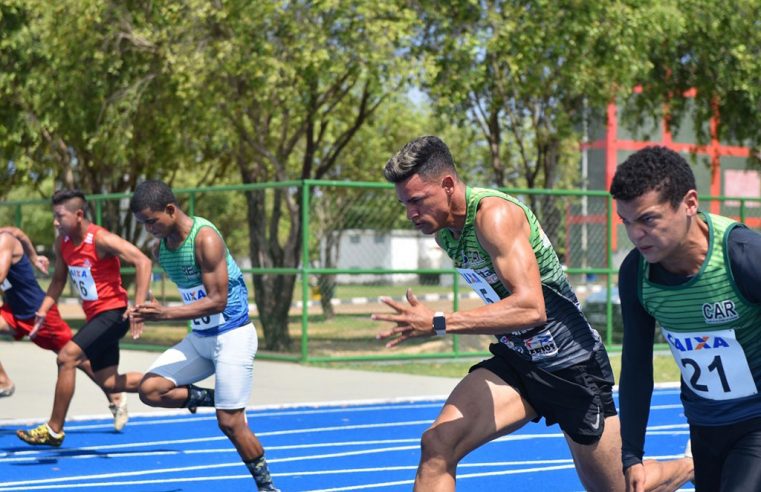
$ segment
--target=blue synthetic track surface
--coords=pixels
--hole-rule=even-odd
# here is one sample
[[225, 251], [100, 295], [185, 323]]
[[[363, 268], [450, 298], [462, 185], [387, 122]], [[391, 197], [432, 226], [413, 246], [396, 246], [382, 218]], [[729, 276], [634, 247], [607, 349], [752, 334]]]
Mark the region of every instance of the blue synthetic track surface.
[[[132, 492], [214, 492], [254, 490], [251, 477], [228, 440], [218, 430], [213, 413], [185, 414], [173, 416], [132, 416], [123, 433], [114, 433], [110, 419], [67, 421], [65, 442], [61, 448], [31, 447], [17, 440], [15, 429], [28, 426], [13, 423], [0, 426], [0, 491], [106, 490]], [[419, 455], [419, 438], [438, 413], [443, 401], [424, 401], [255, 409], [247, 410], [248, 423], [263, 443], [276, 485], [284, 492], [298, 491], [411, 490]], [[508, 490], [515, 491], [581, 491], [582, 487], [576, 475], [564, 438], [557, 426], [547, 427], [542, 423], [531, 423], [512, 435], [492, 442], [467, 456], [458, 466], [458, 491]], [[675, 457], [682, 454], [688, 436], [688, 431], [677, 389], [654, 391], [646, 447], [649, 457]]]

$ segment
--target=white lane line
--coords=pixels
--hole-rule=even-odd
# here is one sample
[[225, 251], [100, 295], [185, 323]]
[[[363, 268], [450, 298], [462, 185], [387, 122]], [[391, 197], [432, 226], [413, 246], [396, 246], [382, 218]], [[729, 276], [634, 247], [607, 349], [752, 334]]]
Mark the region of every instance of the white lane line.
[[[526, 461], [495, 463], [475, 463], [461, 464], [459, 468], [486, 466], [511, 466], [527, 464], [564, 463], [560, 465], [533, 467], [529, 468], [462, 474], [458, 474], [458, 479], [478, 478], [485, 477], [537, 472], [542, 472], [573, 468], [573, 460], [555, 460], [543, 461], [538, 460], [534, 461]], [[145, 485], [161, 483], [166, 483], [165, 479], [151, 479], [149, 480], [139, 480], [49, 485], [25, 485], [21, 487], [5, 487], [0, 484], [0, 492], [27, 490], [84, 488], [126, 486]], [[327, 475], [336, 474], [340, 475], [397, 471], [412, 471], [416, 469], [416, 465], [404, 466], [326, 470], [283, 473], [273, 473], [273, 478]], [[413, 484], [413, 480], [392, 481], [346, 487], [316, 490], [311, 492], [345, 491], [387, 487], [397, 485]], [[172, 483], [228, 480], [251, 479], [250, 474], [241, 475], [209, 476], [172, 478]]]
[[[292, 411], [263, 412], [255, 411], [247, 411], [246, 415], [249, 419], [273, 417], [333, 414], [346, 414], [375, 411], [420, 409], [433, 408], [440, 408], [444, 401], [427, 404], [417, 404], [401, 406], [397, 405], [389, 405], [353, 408], [349, 407], [339, 408]], [[166, 418], [166, 416], [156, 416], [157, 418], [147, 418], [139, 420], [131, 419], [129, 427], [154, 425], [175, 424], [183, 424], [204, 421], [216, 421], [216, 417], [212, 414], [201, 417], [181, 414], [172, 418]], [[87, 430], [113, 427], [112, 421], [99, 424], [66, 425], [66, 430]]]
[[[510, 475], [528, 473], [553, 471], [574, 468], [575, 464], [571, 463], [562, 465], [538, 467], [477, 473], [461, 474], [458, 473], [457, 477], [458, 481], [463, 479]], [[404, 485], [413, 484], [415, 480], [403, 480], [405, 481], [384, 482], [335, 488], [323, 489], [315, 489], [308, 492], [337, 492], [389, 487], [399, 485]]]
[[[0, 488], [13, 486], [49, 484], [85, 480], [92, 480], [122, 477], [131, 477], [158, 474], [185, 472], [197, 470], [225, 468], [243, 466], [239, 460], [229, 463], [208, 464], [180, 467], [149, 469], [145, 470], [124, 472], [49, 478], [45, 479], [0, 482]], [[338, 458], [353, 456], [366, 455], [400, 451], [416, 450], [420, 446], [416, 444], [407, 446], [397, 446], [364, 450], [350, 451], [293, 457], [267, 459], [270, 464], [299, 461], [308, 461], [317, 459]]]
[[[429, 425], [432, 420], [416, 420], [414, 421], [394, 422], [371, 424], [362, 424], [285, 430], [265, 432], [256, 432], [259, 437], [325, 432], [342, 432], [348, 430], [373, 429], [410, 426]], [[91, 446], [72, 449], [82, 451], [96, 451], [112, 449], [121, 449], [172, 444], [197, 443], [215, 441], [227, 441], [226, 436], [218, 436], [198, 438], [171, 440], [149, 441]], [[27, 450], [10, 453], [11, 456], [34, 456], [43, 454], [47, 457], [58, 456], [54, 454], [50, 455], [49, 450]], [[62, 457], [66, 457], [64, 452]]]

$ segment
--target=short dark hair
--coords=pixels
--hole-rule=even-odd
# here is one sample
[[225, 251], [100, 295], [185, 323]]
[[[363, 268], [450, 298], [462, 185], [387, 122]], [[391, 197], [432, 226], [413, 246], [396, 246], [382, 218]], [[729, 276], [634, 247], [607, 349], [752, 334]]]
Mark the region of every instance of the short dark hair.
[[51, 200], [53, 206], [64, 204], [67, 210], [71, 211], [82, 210], [86, 217], [88, 213], [88, 204], [84, 193], [78, 189], [58, 189], [53, 195]]
[[649, 146], [634, 153], [618, 167], [612, 181], [610, 192], [614, 199], [625, 201], [632, 200], [650, 191], [657, 191], [661, 202], [668, 201], [673, 208], [677, 207], [688, 191], [696, 189], [695, 177], [689, 164], [679, 153], [662, 146]]
[[165, 209], [167, 205], [172, 204], [177, 205], [177, 201], [175, 196], [170, 187], [160, 180], [146, 180], [137, 186], [130, 200], [130, 209], [132, 213], [137, 213], [147, 209], [154, 211], [160, 211]]
[[447, 146], [440, 138], [433, 136], [422, 136], [408, 143], [394, 156], [385, 164], [384, 175], [389, 182], [396, 183], [402, 182], [414, 174], [418, 174], [425, 178], [438, 175], [445, 171], [457, 176], [454, 161]]

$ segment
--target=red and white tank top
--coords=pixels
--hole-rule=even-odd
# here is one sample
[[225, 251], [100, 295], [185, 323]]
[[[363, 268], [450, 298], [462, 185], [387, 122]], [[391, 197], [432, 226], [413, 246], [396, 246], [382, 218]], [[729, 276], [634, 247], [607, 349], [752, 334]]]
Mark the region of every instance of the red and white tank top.
[[95, 242], [95, 236], [106, 229], [91, 223], [88, 227], [83, 240], [79, 245], [75, 245], [68, 235], [62, 239], [61, 250], [63, 260], [69, 268], [69, 277], [73, 287], [80, 295], [84, 312], [88, 321], [98, 314], [105, 311], [122, 308], [128, 306], [128, 295], [122, 284], [120, 270], [120, 261], [118, 257], [110, 256], [105, 259], [98, 258]]

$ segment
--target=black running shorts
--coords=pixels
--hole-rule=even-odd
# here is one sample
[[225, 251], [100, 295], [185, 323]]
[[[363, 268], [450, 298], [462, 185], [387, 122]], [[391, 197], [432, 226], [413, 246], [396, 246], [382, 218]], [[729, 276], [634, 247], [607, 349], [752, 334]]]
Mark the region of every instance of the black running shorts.
[[480, 368], [484, 368], [494, 373], [519, 392], [522, 397], [534, 408], [539, 416], [533, 421], [538, 422], [543, 416], [547, 426], [558, 423], [560, 427], [574, 442], [584, 445], [589, 445], [598, 442], [604, 430], [604, 419], [617, 414], [612, 394], [614, 378], [605, 349], [595, 351], [587, 361], [554, 372], [550, 372], [540, 369], [511, 350], [503, 344], [496, 343], [491, 345], [490, 350], [495, 356], [471, 367], [470, 371]]
[[745, 492], [761, 490], [761, 418], [755, 418], [729, 425], [713, 426], [690, 425], [691, 446], [695, 467], [695, 483], [697, 491]]
[[105, 368], [118, 365], [119, 361], [119, 340], [125, 335], [129, 328], [129, 319], [122, 319], [126, 308], [122, 308], [103, 312], [98, 314], [89, 321], [74, 335], [73, 340], [84, 352], [91, 363], [93, 371], [97, 371]]

